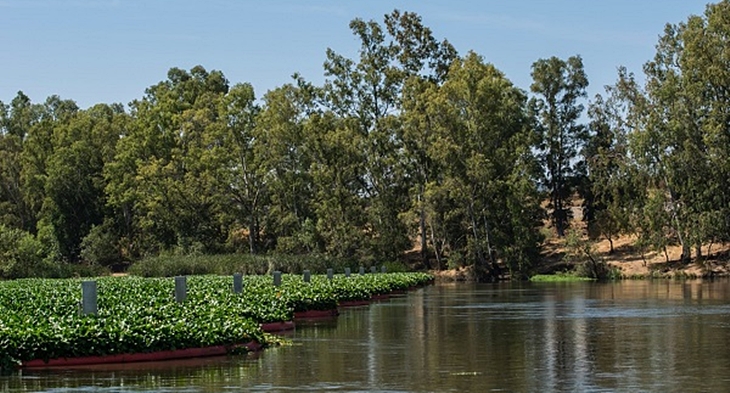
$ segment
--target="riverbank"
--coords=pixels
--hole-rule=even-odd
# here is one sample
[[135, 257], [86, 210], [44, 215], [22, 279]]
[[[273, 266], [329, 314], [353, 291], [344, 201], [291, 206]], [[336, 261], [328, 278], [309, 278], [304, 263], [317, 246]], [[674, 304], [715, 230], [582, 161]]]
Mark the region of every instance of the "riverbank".
[[[704, 257], [699, 261], [695, 258], [689, 263], [683, 263], [680, 258], [682, 251], [680, 246], [676, 245], [667, 247], [666, 252], [643, 251], [634, 246], [635, 240], [632, 236], [623, 236], [613, 240], [613, 252], [609, 241], [604, 239], [592, 243], [593, 257], [607, 264], [615, 272], [614, 277], [620, 279], [652, 279], [656, 278], [673, 279], [730, 277], [730, 245], [705, 245], [702, 250]], [[543, 258], [535, 272], [539, 274], [553, 274], [574, 271], [579, 261], [574, 261], [567, 255], [564, 239], [550, 238], [543, 245]], [[450, 269], [430, 272], [438, 282], [477, 281], [477, 275], [472, 267], [462, 267], [455, 269]]]
[[596, 253], [608, 264], [619, 271], [622, 278], [628, 279], [655, 278], [684, 278], [725, 277], [730, 276], [730, 248], [726, 245], [707, 245], [702, 247], [704, 256], [701, 261], [695, 258], [689, 263], [682, 263], [681, 258], [682, 251], [679, 245], [667, 247], [666, 254], [662, 252], [642, 252], [633, 245], [634, 238], [627, 236], [614, 240], [614, 250], [611, 254], [609, 242], [605, 240], [596, 243]]

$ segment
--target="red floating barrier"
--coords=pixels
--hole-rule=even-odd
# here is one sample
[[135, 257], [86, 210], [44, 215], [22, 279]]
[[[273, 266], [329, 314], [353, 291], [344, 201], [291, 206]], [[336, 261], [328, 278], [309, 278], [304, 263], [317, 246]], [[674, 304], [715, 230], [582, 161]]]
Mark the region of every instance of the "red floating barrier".
[[341, 301], [337, 304], [341, 307], [353, 307], [369, 305], [370, 304], [370, 300], [344, 300], [346, 301]]
[[36, 359], [22, 362], [21, 368], [30, 368], [65, 367], [75, 366], [96, 365], [122, 363], [158, 361], [226, 355], [233, 349], [243, 347], [250, 351], [258, 351], [262, 349], [262, 345], [256, 341], [252, 341], [248, 343], [229, 346], [222, 345], [207, 347], [160, 351], [145, 353], [122, 354], [99, 356], [90, 356], [66, 358], [57, 358], [46, 361], [42, 359]]
[[309, 319], [326, 318], [330, 318], [335, 317], [340, 314], [337, 309], [333, 309], [329, 310], [310, 310], [304, 311], [294, 312], [294, 319]]
[[261, 329], [266, 332], [270, 333], [274, 332], [278, 332], [292, 330], [296, 327], [293, 321], [283, 321], [279, 322], [261, 323]]

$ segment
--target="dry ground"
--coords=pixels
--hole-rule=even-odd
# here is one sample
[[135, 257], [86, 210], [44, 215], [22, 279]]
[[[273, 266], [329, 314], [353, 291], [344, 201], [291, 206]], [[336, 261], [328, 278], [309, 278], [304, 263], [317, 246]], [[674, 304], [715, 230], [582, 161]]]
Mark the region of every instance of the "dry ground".
[[664, 252], [653, 252], [643, 253], [632, 246], [634, 239], [629, 236], [625, 236], [614, 242], [614, 253], [609, 255], [609, 244], [606, 240], [596, 243], [596, 251], [611, 265], [621, 270], [623, 277], [660, 276], [698, 277], [715, 276], [724, 276], [730, 274], [729, 253], [730, 247], [726, 245], [706, 245], [702, 247], [704, 257], [702, 261], [696, 261], [686, 264], [680, 261], [682, 251], [679, 245], [667, 247], [668, 262]]
[[[608, 240], [602, 239], [592, 242], [594, 255], [620, 271], [621, 278], [678, 278], [682, 277], [689, 278], [730, 276], [730, 244], [703, 245], [702, 249], [704, 257], [702, 261], [693, 260], [690, 264], [685, 264], [680, 261], [681, 249], [679, 245], [667, 247], [668, 263], [664, 252], [643, 251], [633, 245], [636, 239], [632, 236], [622, 236], [613, 241], [614, 253], [609, 253], [610, 245]], [[573, 262], [569, 261], [565, 254], [565, 240], [557, 237], [554, 232], [543, 242], [543, 260], [538, 273], [550, 273], [570, 270], [575, 267]], [[468, 268], [462, 268], [433, 272], [439, 280], [450, 281], [475, 279], [472, 270]], [[580, 209], [580, 201], [574, 201], [572, 227], [585, 232], [585, 224], [582, 220], [582, 213]]]
[[[594, 255], [620, 271], [621, 277], [629, 279], [644, 278], [692, 278], [730, 276], [730, 245], [713, 245], [710, 249], [709, 245], [703, 247], [704, 260], [700, 262], [694, 261], [686, 265], [680, 262], [681, 246], [668, 246], [669, 263], [663, 252], [642, 252], [633, 246], [634, 240], [631, 236], [624, 236], [614, 240], [614, 252], [610, 254], [609, 241], [603, 240], [594, 242]], [[543, 263], [538, 272], [546, 274], [571, 270], [575, 267], [573, 262], [568, 261], [565, 255], [564, 240], [552, 238], [545, 241]], [[472, 269], [468, 268], [451, 269], [431, 272], [441, 281], [471, 281], [475, 278]]]

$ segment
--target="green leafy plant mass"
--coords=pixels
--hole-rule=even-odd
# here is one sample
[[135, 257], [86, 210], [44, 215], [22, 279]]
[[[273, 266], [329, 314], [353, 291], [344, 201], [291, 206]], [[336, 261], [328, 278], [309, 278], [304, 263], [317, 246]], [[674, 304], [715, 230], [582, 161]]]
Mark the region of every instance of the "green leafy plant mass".
[[265, 346], [276, 341], [260, 329], [260, 323], [291, 320], [295, 311], [334, 309], [341, 300], [368, 299], [373, 295], [416, 286], [432, 281], [432, 277], [423, 273], [392, 273], [346, 277], [337, 275], [331, 280], [319, 275], [313, 276], [310, 283], [305, 283], [301, 276], [283, 275], [282, 286], [274, 287], [271, 276], [245, 276], [243, 293], [233, 293], [231, 276], [192, 276], [187, 278], [187, 299], [181, 303], [176, 302], [174, 296], [175, 282], [170, 278], [106, 277], [97, 279], [98, 311], [97, 315], [81, 315], [81, 279], [27, 279], [0, 282], [0, 370], [8, 372], [28, 360], [123, 354], [234, 344], [257, 341]]

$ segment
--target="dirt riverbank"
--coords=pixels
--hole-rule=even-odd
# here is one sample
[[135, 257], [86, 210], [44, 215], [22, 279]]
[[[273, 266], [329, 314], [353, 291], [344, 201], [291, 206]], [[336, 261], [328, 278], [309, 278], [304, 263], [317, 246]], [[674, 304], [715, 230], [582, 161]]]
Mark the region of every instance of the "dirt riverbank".
[[[606, 240], [597, 241], [593, 243], [593, 256], [603, 261], [619, 271], [621, 278], [628, 279], [669, 278], [693, 278], [730, 276], [730, 245], [707, 245], [702, 248], [704, 258], [700, 261], [694, 259], [689, 263], [682, 263], [680, 259], [682, 249], [679, 245], [667, 247], [666, 253], [641, 250], [634, 246], [635, 240], [629, 236], [623, 236], [613, 241], [614, 252], [610, 252], [610, 243]], [[567, 257], [563, 239], [549, 238], [543, 245], [543, 260], [536, 272], [543, 274], [549, 274], [561, 271], [571, 271], [576, 265]], [[475, 275], [472, 268], [464, 268], [432, 271], [438, 281], [446, 282], [455, 281], [475, 281]]]

